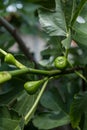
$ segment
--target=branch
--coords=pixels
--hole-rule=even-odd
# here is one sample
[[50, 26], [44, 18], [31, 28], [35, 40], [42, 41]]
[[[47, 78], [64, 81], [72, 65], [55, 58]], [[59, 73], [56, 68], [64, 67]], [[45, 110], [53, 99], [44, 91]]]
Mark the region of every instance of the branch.
[[77, 70], [77, 72], [82, 70], [83, 72], [84, 68], [82, 67], [74, 67], [76, 68], [72, 68], [64, 71], [56, 70], [51, 70], [49, 71], [45, 70], [41, 70], [29, 68], [24, 68], [19, 70], [7, 71], [2, 71], [0, 74], [0, 79], [1, 77], [0, 82], [0, 83], [7, 82], [5, 81], [11, 80], [12, 77], [17, 76], [23, 74], [29, 73], [30, 74], [34, 74], [46, 76], [50, 78], [59, 78], [62, 74], [62, 76], [68, 74], [75, 73]]
[[13, 76], [15, 76], [20, 75], [26, 73], [35, 74], [39, 75], [38, 74], [50, 77], [54, 76], [63, 75], [74, 73], [76, 72], [74, 71], [81, 71], [85, 69], [82, 67], [75, 67], [67, 70], [59, 71], [61, 70], [49, 70], [51, 71], [43, 70], [36, 69], [28, 68], [24, 68], [19, 70], [9, 71], [9, 73]]
[[24, 42], [21, 38], [18, 31], [7, 21], [2, 17], [0, 17], [0, 22], [2, 25], [2, 27], [3, 25], [14, 38], [17, 42], [20, 48], [28, 59], [34, 62], [37, 67], [37, 64], [34, 58], [29, 51], [29, 50], [26, 46]]

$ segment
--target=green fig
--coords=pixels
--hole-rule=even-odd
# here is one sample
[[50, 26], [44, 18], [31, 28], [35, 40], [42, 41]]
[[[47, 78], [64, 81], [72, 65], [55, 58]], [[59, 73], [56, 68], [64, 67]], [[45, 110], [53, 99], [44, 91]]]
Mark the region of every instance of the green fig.
[[43, 78], [42, 80], [34, 81], [30, 81], [25, 83], [24, 86], [24, 87], [27, 92], [27, 93], [31, 95], [36, 93], [38, 90], [40, 86], [45, 80]]
[[56, 58], [54, 62], [55, 67], [61, 70], [66, 68], [68, 62], [66, 57], [64, 56], [60, 56]]
[[16, 62], [15, 58], [12, 54], [8, 53], [7, 52], [7, 56], [6, 54], [4, 61], [5, 60], [6, 63], [10, 64], [15, 65]]
[[11, 74], [5, 71], [4, 72], [0, 72], [0, 83], [3, 83], [11, 79], [12, 78]]

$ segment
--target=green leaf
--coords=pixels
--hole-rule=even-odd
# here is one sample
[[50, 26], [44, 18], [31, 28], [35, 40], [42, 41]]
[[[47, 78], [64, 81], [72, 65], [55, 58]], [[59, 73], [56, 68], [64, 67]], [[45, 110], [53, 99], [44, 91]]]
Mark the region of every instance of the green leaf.
[[[31, 96], [24, 91], [18, 95], [16, 104], [11, 108], [16, 111], [18, 114], [22, 116], [22, 114], [25, 118], [26, 116], [32, 107], [37, 97], [37, 92], [36, 94]], [[35, 110], [34, 110], [32, 115], [30, 115], [28, 119], [26, 119], [28, 120], [24, 122], [27, 122], [31, 119], [36, 109], [35, 107]], [[24, 99], [25, 99], [25, 100], [24, 101]]]
[[71, 32], [70, 30], [68, 34], [67, 32], [67, 38], [65, 38], [62, 42], [63, 46], [67, 49], [69, 49], [71, 44]]
[[46, 110], [50, 112], [44, 112], [43, 114], [43, 112], [38, 115], [36, 115], [35, 119], [33, 121], [34, 125], [40, 129], [51, 129], [55, 127], [61, 126], [69, 123], [70, 121], [68, 114], [64, 111], [67, 111], [65, 110], [65, 106], [62, 98], [60, 94], [56, 88], [53, 88], [49, 91], [45, 92], [41, 99], [41, 105], [45, 107], [46, 108], [48, 109]]
[[65, 18], [63, 12], [60, 0], [56, 0], [56, 9], [54, 11], [50, 11], [43, 9], [41, 9], [37, 12], [39, 12], [39, 17], [40, 23], [41, 25], [50, 36], [66, 36], [66, 30], [67, 32]]
[[79, 125], [81, 118], [82, 114], [86, 111], [87, 111], [87, 103], [86, 105], [87, 99], [87, 92], [83, 92], [85, 93], [80, 93], [77, 95], [76, 95], [74, 100], [71, 106], [70, 115], [71, 121], [71, 125], [72, 123], [73, 128], [77, 128]]
[[6, 107], [0, 107], [0, 129], [3, 130], [23, 130], [24, 126], [24, 123], [22, 118], [18, 116], [18, 115], [15, 111], [11, 110], [10, 110]]
[[81, 0], [77, 8], [76, 12], [75, 12], [71, 22], [72, 27], [76, 21], [76, 20], [83, 8], [87, 1], [87, 0]]
[[87, 41], [86, 43], [87, 39], [87, 28], [86, 30], [87, 26], [87, 12], [86, 14], [87, 10], [87, 5], [86, 3], [83, 9], [77, 18], [77, 19], [73, 27], [73, 29], [75, 32], [73, 36], [73, 38], [77, 41], [79, 45], [83, 45], [83, 46], [87, 47]]
[[34, 125], [37, 127], [39, 128], [37, 129], [46, 129], [46, 130], [50, 129], [64, 125], [69, 124], [70, 120], [69, 121], [69, 116], [63, 112], [61, 111], [57, 111], [57, 112], [43, 113], [37, 116], [36, 117], [33, 121]]
[[[54, 60], [57, 56], [62, 54], [62, 50], [61, 39], [56, 36], [52, 36], [54, 37], [49, 37], [49, 41], [48, 39], [46, 47], [47, 47], [47, 48], [41, 51], [41, 54], [44, 59], [47, 59], [47, 60], [51, 66], [52, 66], [52, 62], [55, 62], [54, 61]], [[51, 62], [48, 61], [50, 60], [48, 60], [51, 56], [55, 56], [54, 57], [51, 61]]]
[[87, 41], [86, 43], [87, 39], [87, 29], [86, 31], [87, 26], [87, 22], [83, 24], [77, 23], [76, 23], [73, 29], [75, 32], [74, 36], [73, 34], [74, 41], [75, 39], [78, 43], [78, 45], [82, 45], [86, 47], [87, 47]]
[[[30, 96], [30, 95], [25, 92], [27, 91], [24, 91], [20, 93], [17, 98], [17, 102], [15, 104], [12, 109], [14, 109], [18, 114], [22, 116], [22, 115], [25, 116], [26, 116], [29, 111], [33, 105], [36, 99], [37, 95], [37, 94]], [[24, 101], [24, 99], [25, 99], [25, 100]]]
[[[87, 34], [82, 33], [80, 32], [76, 32], [74, 36], [73, 34], [73, 39], [78, 42], [79, 47], [80, 46], [83, 46], [87, 48], [87, 41], [86, 43], [87, 39]], [[85, 28], [86, 28], [86, 27], [85, 26]]]
[[61, 96], [57, 89], [58, 88], [53, 88], [50, 90], [45, 92], [42, 97], [41, 100], [41, 105], [50, 110], [57, 111], [61, 110], [59, 109], [64, 109], [65, 107], [65, 105]]
[[0, 86], [0, 106], [5, 105], [7, 105], [11, 103], [12, 105], [12, 103], [15, 104], [17, 98], [23, 90], [23, 87], [24, 81], [19, 78], [16, 78], [16, 81], [15, 79], [11, 79], [13, 80], [6, 82], [8, 83], [2, 84]]

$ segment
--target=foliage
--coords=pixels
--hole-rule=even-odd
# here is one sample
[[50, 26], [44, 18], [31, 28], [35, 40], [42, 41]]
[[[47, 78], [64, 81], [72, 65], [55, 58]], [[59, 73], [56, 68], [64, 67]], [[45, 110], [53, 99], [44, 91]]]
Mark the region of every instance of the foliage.
[[[69, 125], [71, 125], [70, 129], [87, 130], [87, 104], [86, 106], [87, 98], [87, 43], [86, 45], [87, 37], [87, 0], [25, 0], [24, 1], [18, 0], [9, 1], [11, 0], [5, 0], [0, 2], [0, 58], [1, 62], [0, 67], [0, 130], [23, 130], [32, 126], [32, 129], [36, 130], [36, 129], [40, 130], [51, 129], [62, 127], [62, 129], [65, 124], [69, 130]], [[39, 37], [46, 42], [44, 50], [41, 53], [42, 61], [36, 61], [34, 56], [31, 52], [26, 46], [25, 42], [21, 38], [20, 34], [36, 36]], [[59, 68], [57, 69], [54, 62], [57, 57], [63, 57], [68, 61], [66, 68], [62, 69]], [[26, 84], [27, 82], [33, 92], [31, 94], [27, 93], [28, 88], [25, 92], [24, 84]], [[16, 41], [18, 45], [17, 51], [11, 50], [15, 43]]]

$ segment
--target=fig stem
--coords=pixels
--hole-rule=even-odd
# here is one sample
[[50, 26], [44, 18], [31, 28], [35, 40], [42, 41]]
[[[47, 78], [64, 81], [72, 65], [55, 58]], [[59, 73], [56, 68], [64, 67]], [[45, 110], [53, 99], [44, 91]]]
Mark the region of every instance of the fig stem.
[[29, 120], [31, 116], [35, 111], [39, 101], [47, 85], [49, 79], [47, 80], [46, 80], [41, 89], [33, 105], [30, 110], [25, 117], [25, 119], [26, 125]]

